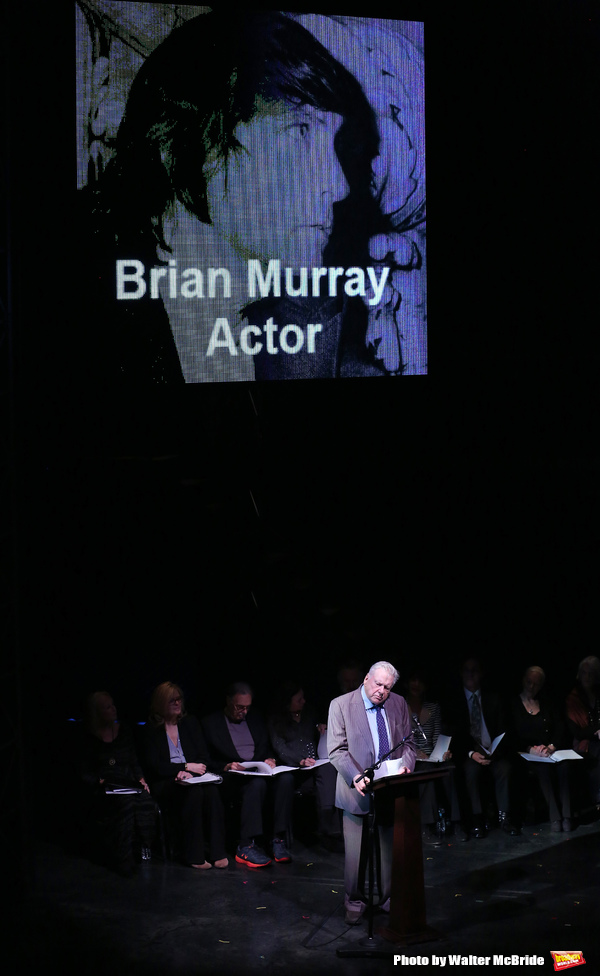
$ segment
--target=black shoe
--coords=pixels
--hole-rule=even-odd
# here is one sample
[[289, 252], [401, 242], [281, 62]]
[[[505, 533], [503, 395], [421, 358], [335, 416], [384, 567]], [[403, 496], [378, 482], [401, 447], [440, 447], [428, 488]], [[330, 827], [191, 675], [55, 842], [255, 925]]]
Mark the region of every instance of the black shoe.
[[473, 825], [472, 830], [472, 834], [475, 839], [481, 839], [486, 837], [489, 829], [487, 825], [483, 820], [482, 816], [476, 816]]
[[508, 813], [500, 811], [499, 814], [499, 823], [502, 830], [511, 836], [516, 836], [520, 835], [521, 831], [510, 819]]

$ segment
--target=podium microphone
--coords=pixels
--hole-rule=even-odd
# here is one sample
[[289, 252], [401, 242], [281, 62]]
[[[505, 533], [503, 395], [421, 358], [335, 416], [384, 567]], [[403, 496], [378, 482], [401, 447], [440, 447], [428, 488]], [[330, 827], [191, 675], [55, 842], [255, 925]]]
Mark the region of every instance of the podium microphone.
[[422, 736], [425, 743], [427, 742], [427, 737], [423, 729], [418, 720], [418, 716], [416, 714], [412, 714], [411, 718], [413, 723], [419, 732]]

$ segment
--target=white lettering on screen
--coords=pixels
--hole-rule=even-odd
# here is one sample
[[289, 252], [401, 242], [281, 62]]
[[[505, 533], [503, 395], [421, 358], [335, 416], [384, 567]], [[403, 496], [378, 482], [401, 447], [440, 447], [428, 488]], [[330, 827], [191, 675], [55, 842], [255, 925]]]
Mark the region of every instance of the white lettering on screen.
[[[270, 260], [264, 273], [260, 260], [252, 259], [247, 262], [247, 282], [249, 298], [281, 297], [283, 280], [283, 290], [289, 297], [336, 297], [341, 286], [348, 297], [362, 297], [373, 307], [381, 301], [390, 270], [388, 265], [380, 268], [330, 267], [309, 268], [282, 268], [278, 259]], [[142, 261], [135, 259], [121, 259], [116, 261], [116, 300], [140, 300], [149, 292], [150, 299], [160, 299], [160, 282], [167, 286], [169, 298], [199, 299], [220, 297], [226, 299], [231, 297], [231, 275], [227, 268], [208, 268], [205, 272], [193, 266], [180, 271], [175, 260], [169, 260], [168, 264], [151, 267], [148, 272]], [[297, 345], [298, 340], [287, 343]]]

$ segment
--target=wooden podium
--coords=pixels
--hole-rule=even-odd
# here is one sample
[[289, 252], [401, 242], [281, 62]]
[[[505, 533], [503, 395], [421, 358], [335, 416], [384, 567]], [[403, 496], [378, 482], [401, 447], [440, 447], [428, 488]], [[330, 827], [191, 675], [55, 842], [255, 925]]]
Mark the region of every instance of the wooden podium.
[[390, 793], [394, 799], [393, 858], [389, 924], [386, 928], [378, 930], [378, 934], [390, 941], [405, 945], [437, 939], [439, 935], [427, 926], [426, 915], [419, 792], [419, 784], [445, 777], [455, 767], [445, 764], [441, 766], [431, 764], [431, 769], [383, 779], [374, 783], [374, 791], [383, 790]]

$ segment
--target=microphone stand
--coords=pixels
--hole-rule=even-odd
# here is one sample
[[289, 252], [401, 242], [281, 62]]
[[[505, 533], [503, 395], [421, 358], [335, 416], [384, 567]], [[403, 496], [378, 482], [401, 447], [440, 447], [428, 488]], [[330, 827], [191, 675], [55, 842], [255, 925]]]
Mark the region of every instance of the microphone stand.
[[[375, 812], [374, 789], [374, 776], [375, 772], [389, 756], [414, 735], [411, 731], [374, 764], [363, 771], [363, 778], [369, 780], [365, 790], [369, 798], [369, 810], [367, 815], [368, 833], [368, 871], [369, 887], [366, 912], [368, 921], [368, 933], [366, 938], [361, 938], [352, 948], [337, 948], [336, 955], [341, 958], [351, 958], [370, 957], [389, 958], [393, 953], [395, 948], [373, 934], [374, 915], [373, 908], [375, 862]], [[350, 788], [355, 788], [353, 782]]]

